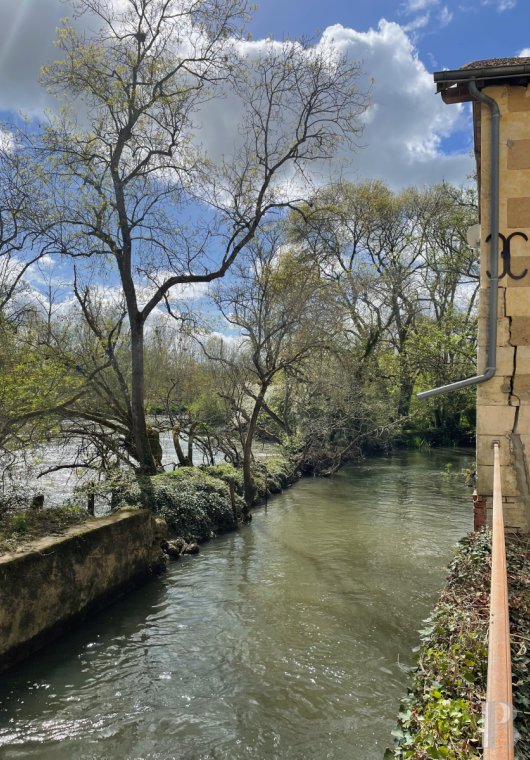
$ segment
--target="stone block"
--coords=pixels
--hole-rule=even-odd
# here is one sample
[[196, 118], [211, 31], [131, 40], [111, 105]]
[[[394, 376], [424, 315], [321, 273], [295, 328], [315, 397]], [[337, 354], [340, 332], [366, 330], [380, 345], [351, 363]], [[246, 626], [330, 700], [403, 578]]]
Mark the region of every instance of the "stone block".
[[510, 344], [516, 346], [530, 346], [530, 316], [526, 317], [520, 316], [515, 316], [511, 318], [510, 333]]
[[530, 317], [530, 287], [520, 287], [516, 288], [508, 288], [506, 292], [506, 316]]
[[508, 433], [512, 432], [514, 427], [516, 407], [493, 405], [481, 405], [477, 407], [477, 435], [487, 435], [503, 437]]
[[[506, 233], [513, 235], [510, 240], [509, 246], [510, 248], [510, 255], [513, 266], [512, 267], [513, 270], [521, 268], [520, 267], [519, 263], [514, 264], [516, 258], [518, 259], [530, 256], [530, 242], [519, 235], [511, 233]], [[527, 228], [525, 233], [530, 239], [530, 233]], [[502, 268], [498, 271], [502, 272]]]
[[[501, 181], [500, 190], [502, 194], [499, 206], [499, 221], [500, 231], [503, 232], [507, 225], [508, 201], [509, 198], [525, 198], [530, 196], [530, 176], [525, 169], [513, 169], [515, 170], [501, 172]], [[501, 164], [506, 165], [508, 158], [506, 149], [501, 158]], [[530, 132], [527, 128], [526, 137]]]
[[528, 228], [530, 227], [530, 198], [528, 195], [523, 197], [509, 197], [507, 200], [507, 227], [511, 229], [516, 229], [518, 230]]
[[510, 277], [503, 277], [501, 283], [508, 288], [530, 287], [530, 256], [512, 256], [510, 267], [512, 273], [517, 276], [525, 275], [519, 279], [514, 279]]
[[[515, 471], [512, 466], [501, 466], [501, 490], [503, 496], [511, 496], [515, 497], [519, 496], [519, 490]], [[484, 465], [477, 468], [477, 492], [482, 496], [490, 496], [493, 492], [493, 465], [487, 466]]]
[[508, 94], [507, 103], [508, 111], [517, 112], [526, 111], [530, 111], [530, 90], [526, 87], [522, 86], [520, 87], [510, 86], [508, 89]]
[[493, 466], [493, 443], [497, 440], [499, 443], [500, 461], [502, 466], [508, 466], [511, 462], [511, 455], [510, 442], [507, 436], [477, 435], [476, 448], [476, 458], [477, 466]]
[[516, 375], [530, 375], [530, 346], [524, 346], [520, 345], [520, 346], [515, 347], [515, 371]]
[[505, 145], [507, 150], [509, 141], [524, 140], [530, 138], [530, 125], [528, 119], [527, 113], [523, 111], [512, 111], [507, 119], [503, 119], [503, 124], [501, 144]]
[[[478, 315], [479, 325], [481, 325], [482, 321], [487, 325], [487, 318], [489, 311], [489, 286], [480, 289], [479, 293], [478, 310]], [[499, 320], [506, 316], [505, 311], [505, 293], [506, 289], [501, 281], [498, 291], [498, 299], [497, 314]], [[481, 276], [482, 282], [484, 282], [488, 285], [490, 279]], [[489, 263], [486, 267], [489, 268]], [[484, 266], [486, 268], [485, 263]]]
[[522, 528], [523, 530], [528, 529], [528, 525], [527, 508], [523, 502], [517, 502], [512, 505], [503, 505], [503, 516], [505, 528], [508, 532]]
[[507, 167], [509, 170], [516, 169], [530, 169], [530, 139], [524, 139], [522, 140], [507, 140]]
[[530, 374], [518, 374], [514, 377], [513, 388], [513, 395], [518, 397], [521, 405], [525, 405], [530, 404]]
[[526, 405], [521, 405], [518, 411], [516, 432], [521, 436], [522, 441], [525, 446], [525, 456], [527, 456], [530, 462], [530, 406]]
[[[519, 505], [509, 510], [503, 510], [504, 525], [506, 533], [516, 533], [521, 529], [528, 530], [524, 515], [524, 505]], [[487, 508], [486, 513], [486, 525], [491, 528], [492, 524], [492, 509]]]
[[[497, 376], [512, 376], [514, 368], [515, 347], [508, 345], [510, 346], [497, 346], [496, 368], [497, 366]], [[477, 362], [477, 366], [480, 372], [484, 370], [486, 363], [486, 351], [485, 346], [479, 346], [478, 349]]]
[[[511, 346], [510, 322], [509, 319], [504, 317], [497, 320], [497, 346]], [[478, 346], [483, 347], [486, 345], [488, 337], [487, 322], [485, 319], [480, 319], [477, 340]]]
[[495, 405], [510, 406], [511, 376], [495, 375], [493, 378], [477, 386], [477, 405]]
[[526, 463], [530, 471], [530, 431], [525, 431], [523, 428], [519, 433], [520, 440], [523, 448], [523, 455]]
[[[482, 288], [486, 293], [489, 289], [489, 277], [487, 273], [491, 269], [490, 250], [490, 244], [482, 242], [481, 246], [480, 269], [480, 281]], [[502, 272], [503, 266], [503, 262], [501, 256], [502, 246], [502, 242], [499, 240], [498, 270], [499, 274]], [[504, 286], [503, 279], [498, 282], [500, 287]]]

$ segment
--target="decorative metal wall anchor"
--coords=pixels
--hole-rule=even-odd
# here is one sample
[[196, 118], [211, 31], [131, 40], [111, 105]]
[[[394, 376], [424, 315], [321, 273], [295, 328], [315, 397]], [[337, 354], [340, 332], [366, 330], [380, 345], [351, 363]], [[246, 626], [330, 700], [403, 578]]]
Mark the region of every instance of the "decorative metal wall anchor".
[[[501, 253], [501, 257], [503, 261], [503, 271], [499, 276], [499, 280], [506, 275], [512, 279], [519, 280], [526, 276], [528, 272], [527, 268], [520, 274], [516, 275], [511, 272], [511, 258], [510, 243], [511, 239], [517, 236], [521, 237], [526, 241], [528, 241], [528, 236], [522, 232], [517, 231], [512, 233], [507, 237], [500, 233], [499, 236], [504, 244]], [[486, 238], [486, 242], [491, 241], [491, 234]], [[487, 276], [491, 277], [489, 270], [487, 270]]]

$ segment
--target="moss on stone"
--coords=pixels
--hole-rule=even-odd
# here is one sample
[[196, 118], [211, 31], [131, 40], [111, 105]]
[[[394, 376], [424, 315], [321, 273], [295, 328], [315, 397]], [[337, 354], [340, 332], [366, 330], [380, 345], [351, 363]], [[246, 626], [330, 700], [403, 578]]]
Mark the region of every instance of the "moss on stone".
[[75, 506], [63, 506], [40, 510], [19, 510], [15, 512], [8, 512], [0, 515], [0, 553], [12, 552], [24, 547], [31, 541], [45, 536], [62, 534], [69, 527], [82, 522], [88, 519], [87, 512]]

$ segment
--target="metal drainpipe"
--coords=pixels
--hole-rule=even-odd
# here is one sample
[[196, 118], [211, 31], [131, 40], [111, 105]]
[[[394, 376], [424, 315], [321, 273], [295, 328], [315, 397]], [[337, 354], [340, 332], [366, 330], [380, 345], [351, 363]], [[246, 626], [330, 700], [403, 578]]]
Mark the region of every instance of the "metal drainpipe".
[[490, 266], [489, 270], [491, 274], [488, 296], [488, 317], [486, 367], [484, 373], [416, 394], [419, 399], [427, 398], [482, 383], [492, 378], [496, 370], [498, 291], [499, 201], [499, 129], [500, 113], [497, 101], [479, 91], [474, 80], [470, 80], [468, 86], [469, 93], [476, 99], [488, 105], [491, 119], [490, 124], [490, 209], [491, 238], [490, 245]]

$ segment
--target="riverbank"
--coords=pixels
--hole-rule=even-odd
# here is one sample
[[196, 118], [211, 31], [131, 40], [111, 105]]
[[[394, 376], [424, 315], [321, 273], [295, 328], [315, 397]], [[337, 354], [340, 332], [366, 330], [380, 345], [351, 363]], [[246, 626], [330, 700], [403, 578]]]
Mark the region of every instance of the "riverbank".
[[[251, 517], [243, 499], [243, 471], [228, 464], [219, 464], [210, 466], [183, 467], [148, 478], [141, 478], [122, 491], [122, 502], [126, 505], [139, 503], [150, 509], [155, 516], [165, 519], [171, 537], [184, 539], [187, 543], [202, 543], [217, 535], [236, 529], [243, 521], [249, 521]], [[253, 464], [253, 475], [257, 489], [255, 507], [267, 500], [270, 495], [279, 493], [294, 483], [298, 478], [288, 460], [278, 456]]]
[[[136, 478], [123, 470], [89, 491], [93, 497], [99, 497], [113, 504], [112, 512], [139, 507], [150, 509], [153, 514], [166, 520], [170, 533], [175, 537], [182, 537], [188, 542], [202, 543], [216, 535], [237, 528], [244, 510], [242, 471], [226, 463], [212, 466], [184, 467], [151, 477]], [[0, 556], [7, 553], [19, 553], [31, 548], [32, 543], [45, 537], [64, 535], [72, 525], [97, 524], [97, 519], [76, 502], [60, 506], [6, 510], [0, 516]], [[271, 495], [279, 493], [298, 479], [288, 460], [279, 455], [254, 464], [253, 472], [257, 487], [256, 507]], [[77, 501], [86, 499], [86, 494], [80, 490]]]
[[[203, 468], [183, 468], [149, 478], [127, 479], [124, 473], [117, 474], [122, 484], [113, 483], [113, 500], [118, 508], [110, 515], [96, 519], [74, 505], [47, 510], [33, 509], [2, 514], [0, 521], [0, 570], [3, 592], [0, 602], [0, 670], [11, 667], [112, 601], [150, 575], [163, 569], [168, 557], [176, 560], [181, 554], [198, 553], [198, 543], [238, 527], [245, 513], [242, 474], [227, 464]], [[286, 460], [276, 458], [265, 465], [257, 465], [254, 473], [258, 486], [258, 498], [281, 490], [295, 480]]]
[[34, 539], [24, 551], [0, 555], [0, 672], [16, 664], [89, 617], [150, 576], [154, 568], [160, 565], [160, 543], [166, 527], [147, 510], [135, 509], [130, 511], [124, 510], [109, 516], [69, 527], [63, 535]]
[[[402, 704], [397, 729], [393, 732], [396, 739], [396, 749], [387, 751], [385, 757], [405, 759], [452, 758], [472, 759], [482, 757], [482, 706], [486, 695], [491, 537], [489, 530], [472, 534], [461, 541], [460, 547], [450, 567], [450, 574], [433, 613], [420, 633], [421, 639], [409, 694]], [[519, 735], [516, 747], [516, 760], [530, 758], [530, 536], [507, 535], [506, 541], [512, 650], [513, 696], [516, 711], [515, 728]]]
[[48, 758], [55, 760], [85, 760], [91, 749], [109, 760], [151, 756], [229, 760], [332, 757], [336, 760], [351, 760], [352, 755], [363, 760], [380, 760], [391, 739], [397, 705], [407, 686], [407, 667], [422, 619], [431, 611], [455, 543], [472, 528], [468, 496], [457, 477], [446, 475], [470, 464], [472, 459], [452, 451], [405, 451], [366, 460], [329, 478], [305, 478], [253, 512], [252, 524], [203, 544], [200, 557], [184, 557], [169, 565], [167, 572], [129, 594], [9, 674], [0, 685], [0, 755]]

